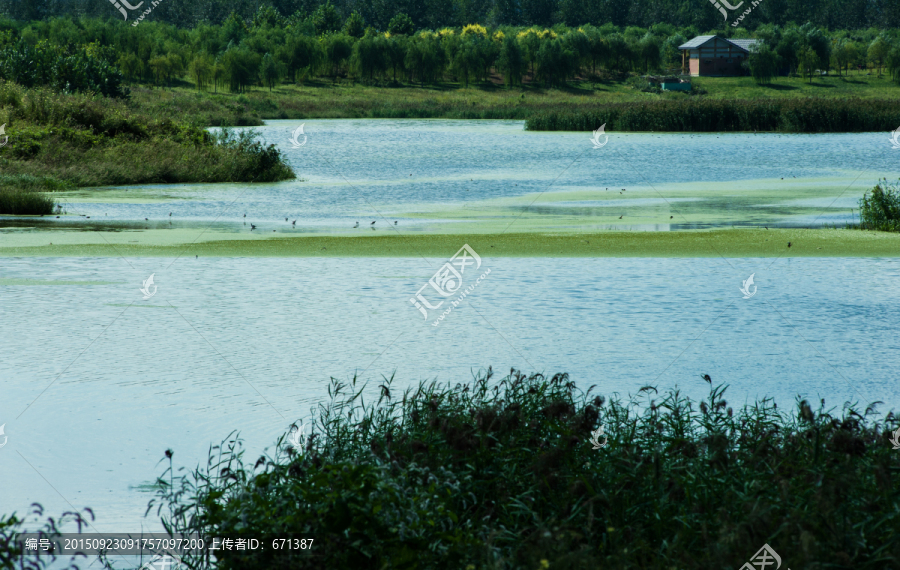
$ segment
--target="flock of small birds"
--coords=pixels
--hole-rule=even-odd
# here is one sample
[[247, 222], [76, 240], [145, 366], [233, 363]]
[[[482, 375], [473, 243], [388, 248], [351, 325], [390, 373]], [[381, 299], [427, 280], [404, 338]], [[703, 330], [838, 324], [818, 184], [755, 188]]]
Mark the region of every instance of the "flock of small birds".
[[[370, 226], [372, 230], [375, 230], [375, 225], [377, 220], [370, 222]], [[257, 229], [257, 225], [252, 223], [250, 224], [251, 228], [250, 231]], [[297, 219], [291, 221], [291, 226], [296, 227]], [[357, 220], [352, 228], [359, 228], [359, 223]], [[399, 221], [395, 220], [393, 225], [397, 226]], [[285, 222], [289, 221], [289, 217], [285, 217]], [[246, 214], [244, 214], [242, 218], [246, 219]], [[277, 230], [273, 230], [274, 233]], [[172, 214], [170, 212], [170, 217]], [[246, 220], [244, 223], [246, 224]]]

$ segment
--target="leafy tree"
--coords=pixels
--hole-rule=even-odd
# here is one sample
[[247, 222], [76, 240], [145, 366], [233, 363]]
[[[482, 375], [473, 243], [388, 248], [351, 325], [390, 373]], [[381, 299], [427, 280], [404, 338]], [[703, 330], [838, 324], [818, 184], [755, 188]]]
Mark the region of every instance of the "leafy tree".
[[645, 71], [648, 72], [659, 67], [661, 56], [660, 42], [658, 38], [648, 32], [643, 37], [637, 44], [640, 59], [644, 64]]
[[244, 92], [254, 81], [259, 75], [259, 68], [261, 60], [260, 56], [246, 49], [231, 47], [222, 54], [221, 62], [224, 76], [228, 81], [231, 92]]
[[567, 48], [561, 40], [557, 38], [544, 40], [539, 50], [537, 59], [538, 67], [538, 76], [546, 85], [562, 85], [575, 67], [575, 55], [573, 51]]
[[890, 44], [886, 39], [884, 35], [880, 33], [869, 45], [867, 51], [867, 59], [878, 67], [878, 76], [881, 77], [882, 67], [890, 51]]
[[313, 13], [311, 19], [317, 34], [325, 34], [337, 31], [341, 28], [341, 18], [334, 6], [333, 6], [329, 0], [326, 3], [319, 5]]
[[397, 13], [390, 21], [388, 28], [388, 32], [392, 35], [412, 35], [415, 31], [415, 27], [410, 17], [404, 13]]
[[621, 34], [615, 33], [605, 37], [608, 46], [607, 57], [607, 67], [612, 70], [620, 71], [625, 71], [632, 57], [632, 52], [629, 45]]
[[352, 42], [349, 36], [339, 33], [333, 33], [321, 38], [325, 53], [325, 61], [330, 68], [333, 81], [336, 81], [340, 69], [352, 54]]
[[169, 75], [169, 59], [165, 56], [157, 56], [152, 58], [148, 62], [148, 66], [153, 74], [155, 84], [158, 84]]
[[242, 18], [240, 18], [236, 12], [232, 12], [221, 28], [222, 40], [224, 44], [232, 43], [236, 45], [240, 43], [247, 34], [248, 30]]
[[397, 82], [397, 75], [398, 71], [402, 74], [405, 70], [405, 61], [408, 39], [405, 35], [393, 35], [384, 39], [384, 50], [387, 56], [387, 60], [392, 70], [393, 76], [393, 81]]
[[811, 79], [819, 65], [819, 58], [815, 51], [810, 46], [804, 46], [800, 51], [798, 55], [798, 68], [801, 74], [809, 79], [809, 83], [811, 83]]
[[756, 83], [761, 84], [769, 84], [778, 72], [778, 56], [776, 52], [764, 44], [758, 44], [751, 50], [748, 61], [751, 74]]
[[211, 77], [215, 63], [212, 57], [208, 54], [204, 52], [195, 57], [191, 62], [189, 66], [189, 73], [194, 79], [197, 90], [203, 90], [205, 86]]
[[324, 58], [323, 48], [320, 43], [311, 37], [304, 35], [292, 35], [287, 38], [286, 44], [278, 48], [276, 52], [276, 57], [286, 66], [287, 74], [292, 80], [297, 81], [297, 74], [301, 69], [308, 68], [313, 69], [319, 66]]
[[260, 78], [265, 86], [269, 87], [270, 91], [271, 92], [280, 79], [280, 70], [275, 58], [272, 57], [270, 53], [266, 53], [261, 60], [260, 71]]
[[575, 67], [573, 72], [580, 73], [583, 65], [590, 60], [591, 45], [586, 34], [577, 30], [569, 30], [561, 38], [564, 46], [573, 53]]
[[380, 35], [368, 34], [354, 44], [351, 60], [351, 64], [357, 74], [361, 77], [368, 77], [369, 81], [373, 81], [375, 73], [383, 74], [387, 67], [387, 58], [383, 44], [384, 38]]
[[465, 39], [461, 38], [454, 52], [450, 65], [451, 71], [459, 78], [463, 80], [466, 88], [468, 88], [470, 76], [480, 67], [480, 59], [476, 42], [475, 37], [469, 37]]
[[526, 69], [526, 63], [520, 45], [512, 35], [504, 37], [499, 59], [499, 67], [504, 76], [506, 85], [508, 86], [521, 84], [522, 76]]
[[356, 38], [362, 38], [365, 33], [365, 23], [359, 12], [353, 11], [344, 23], [343, 32], [347, 35]]
[[121, 55], [118, 61], [118, 66], [125, 77], [131, 80], [136, 80], [141, 76], [143, 69], [143, 64], [139, 58], [132, 52], [128, 52]]
[[541, 40], [538, 30], [532, 29], [517, 33], [517, 40], [520, 44], [524, 57], [530, 68], [530, 73], [533, 81], [535, 74], [535, 65], [537, 60], [538, 52], [540, 48]]
[[255, 15], [254, 14], [252, 25], [257, 28], [265, 26], [272, 27], [283, 27], [285, 23], [284, 19], [274, 7], [266, 4], [259, 7]]
[[405, 60], [405, 65], [410, 74], [415, 72], [422, 84], [435, 82], [442, 72], [445, 64], [445, 54], [438, 35], [431, 32], [423, 32], [411, 38], [407, 44], [407, 50]]
[[680, 68], [682, 65], [682, 53], [679, 47], [688, 41], [687, 38], [679, 33], [676, 33], [665, 40], [662, 47], [662, 56], [664, 64], [668, 67], [676, 67]]
[[804, 45], [808, 46], [815, 52], [818, 62], [819, 67], [826, 67], [830, 60], [831, 42], [820, 29], [815, 27], [809, 22], [800, 27], [800, 33], [804, 35]]

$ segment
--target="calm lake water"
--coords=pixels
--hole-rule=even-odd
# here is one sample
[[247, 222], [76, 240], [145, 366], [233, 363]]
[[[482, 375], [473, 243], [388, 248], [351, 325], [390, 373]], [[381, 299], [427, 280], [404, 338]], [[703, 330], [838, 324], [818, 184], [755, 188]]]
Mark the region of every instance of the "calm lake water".
[[[447, 259], [261, 258], [3, 258], [0, 268], [0, 319], [6, 330], [0, 362], [0, 418], [9, 441], [0, 450], [0, 512], [24, 512], [32, 501], [42, 502], [50, 515], [89, 505], [99, 516], [94, 528], [107, 533], [160, 529], [155, 517], [142, 518], [166, 448], [174, 449], [176, 465], [191, 468], [205, 461], [208, 448], [238, 429], [253, 459], [326, 397], [328, 378], [368, 380], [373, 400], [382, 377], [395, 374], [397, 389], [422, 381], [464, 382], [491, 364], [500, 378], [513, 367], [527, 371], [568, 372], [580, 388], [625, 396], [650, 383], [663, 390], [677, 386], [696, 399], [708, 393], [701, 373], [730, 386], [725, 398], [734, 407], [767, 396], [789, 409], [797, 396], [840, 408], [845, 401], [884, 401], [881, 412], [900, 408], [896, 371], [900, 362], [900, 260], [867, 258], [723, 259], [610, 259], [494, 258], [482, 250], [480, 273], [491, 271], [459, 306], [435, 327], [409, 301]], [[737, 215], [756, 220], [775, 214], [792, 223], [841, 219], [827, 207], [858, 177], [859, 190], [897, 166], [884, 135], [611, 135], [607, 156], [575, 160], [582, 151], [593, 153], [585, 133], [528, 133], [516, 122], [399, 121], [309, 121], [307, 146], [285, 150], [304, 182], [252, 186], [133, 188], [146, 200], [77, 202], [77, 209], [125, 223], [151, 216], [161, 220], [178, 204], [178, 224], [221, 222], [223, 231], [244, 231], [242, 214], [248, 210], [260, 224], [284, 224], [284, 214], [302, 218], [303, 231], [330, 232], [375, 215], [372, 204], [392, 212], [450, 212], [469, 200], [495, 204], [506, 216], [490, 220], [500, 232], [520, 212], [523, 194], [544, 191], [554, 180], [567, 195], [536, 203], [544, 208], [603, 208], [595, 199], [576, 196], [608, 184], [634, 191], [642, 184], [676, 190], [689, 182], [702, 189], [692, 199], [709, 200], [718, 191], [739, 201], [741, 188], [771, 200], [762, 180], [785, 177], [804, 181], [778, 190], [783, 201], [818, 200], [797, 210], [779, 212], [743, 205]], [[285, 141], [296, 122], [278, 122], [261, 130], [270, 141]], [[157, 294], [144, 301], [138, 288], [153, 273]], [[746, 299], [739, 289], [752, 273], [756, 294]]]
[[512, 231], [546, 228], [575, 230], [618, 229], [660, 230], [739, 225], [820, 226], [852, 222], [859, 197], [881, 177], [900, 178], [900, 169], [886, 133], [798, 135], [780, 134], [697, 134], [611, 133], [604, 148], [594, 149], [587, 133], [531, 132], [519, 121], [372, 120], [314, 120], [303, 123], [307, 143], [295, 149], [288, 140], [300, 121], [273, 121], [257, 130], [267, 143], [277, 144], [301, 179], [274, 184], [158, 185], [82, 190], [64, 194], [69, 216], [16, 221], [30, 228], [53, 228], [61, 225], [154, 228], [204, 227], [214, 231], [248, 232], [252, 222], [262, 231], [293, 233], [350, 232], [354, 224], [378, 220], [377, 230], [397, 219], [403, 231], [498, 231], [498, 217], [517, 218]]

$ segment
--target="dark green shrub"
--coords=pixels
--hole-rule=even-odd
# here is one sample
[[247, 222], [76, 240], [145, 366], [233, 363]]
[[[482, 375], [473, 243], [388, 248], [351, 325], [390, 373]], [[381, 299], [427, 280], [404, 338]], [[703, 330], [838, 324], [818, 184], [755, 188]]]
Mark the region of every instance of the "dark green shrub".
[[867, 192], [860, 200], [860, 228], [884, 231], [900, 231], [900, 183], [889, 184], [887, 179], [883, 179], [872, 189], [871, 194]]

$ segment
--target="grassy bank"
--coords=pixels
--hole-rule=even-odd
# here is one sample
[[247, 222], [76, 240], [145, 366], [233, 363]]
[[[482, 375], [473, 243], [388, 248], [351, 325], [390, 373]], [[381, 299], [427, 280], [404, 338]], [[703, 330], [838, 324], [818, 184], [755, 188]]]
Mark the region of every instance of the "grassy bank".
[[[716, 101], [751, 100], [776, 105], [793, 100], [796, 109], [817, 107], [823, 98], [838, 106], [843, 99], [863, 99], [854, 104], [866, 107], [874, 103], [900, 114], [897, 99], [900, 89], [886, 78], [860, 76], [849, 78], [825, 77], [809, 84], [800, 78], [779, 78], [770, 86], [757, 85], [750, 77], [720, 78], [694, 78], [694, 86], [705, 95], [693, 96], [672, 92], [653, 94], [634, 89], [628, 81], [574, 82], [563, 88], [546, 89], [535, 85], [507, 89], [492, 83], [474, 84], [467, 88], [453, 82], [432, 87], [398, 83], [393, 86], [374, 86], [351, 82], [309, 82], [304, 85], [280, 85], [272, 89], [254, 89], [242, 94], [198, 92], [187, 83], [172, 89], [150, 89], [139, 86], [132, 86], [133, 100], [143, 108], [171, 116], [196, 117], [206, 125], [259, 125], [264, 119], [385, 118], [506, 119], [525, 120], [535, 117], [570, 114], [576, 116], [599, 112], [604, 109], [631, 108], [654, 102]], [[869, 130], [885, 130], [886, 126], [880, 124]], [[661, 129], [631, 129], [627, 126], [618, 130], [665, 130]], [[863, 130], [851, 124], [846, 130]], [[578, 130], [594, 130], [599, 123], [589, 129], [578, 126]], [[730, 128], [726, 122], [723, 131]], [[678, 128], [673, 130], [700, 130]]]
[[5, 124], [9, 142], [0, 149], [0, 213], [45, 214], [52, 195], [40, 197], [35, 192], [74, 186], [95, 186], [121, 184], [195, 182], [267, 182], [294, 178], [293, 172], [282, 160], [280, 153], [273, 145], [266, 147], [253, 140], [253, 133], [243, 132], [238, 135], [228, 132], [215, 137], [206, 132], [202, 123], [188, 113], [178, 117], [144, 108], [131, 102], [88, 95], [55, 93], [42, 89], [24, 89], [12, 83], [0, 83], [0, 123]]
[[[322, 568], [611, 569], [681, 569], [738, 568], [768, 542], [791, 568], [874, 569], [900, 564], [900, 488], [895, 484], [900, 458], [888, 440], [897, 418], [874, 419], [871, 410], [845, 406], [842, 412], [802, 401], [790, 413], [767, 400], [733, 410], [726, 401], [724, 388], [711, 385], [706, 401], [691, 401], [676, 391], [658, 394], [656, 388], [644, 387], [628, 402], [579, 392], [565, 374], [527, 376], [515, 371], [498, 383], [488, 373], [469, 384], [446, 387], [422, 384], [399, 395], [384, 382], [377, 403], [364, 404], [362, 387], [331, 381], [331, 401], [318, 407], [311, 437], [296, 451], [280, 438], [277, 453], [245, 464], [236, 438], [212, 449], [208, 465], [182, 477], [172, 463], [158, 481], [161, 490], [151, 506], [175, 530], [219, 537], [293, 537], [315, 540], [310, 550], [219, 551], [216, 569]], [[208, 559], [192, 561], [197, 569], [211, 567]]]
[[150, 256], [173, 257], [192, 255], [205, 257], [421, 257], [448, 258], [466, 242], [484, 257], [689, 257], [900, 257], [900, 233], [870, 232], [829, 229], [735, 229], [705, 231], [635, 232], [613, 231], [598, 233], [556, 234], [539, 233], [402, 235], [362, 237], [348, 236], [278, 237], [193, 230], [104, 231], [102, 236], [96, 234], [102, 229], [95, 226], [93, 231], [29, 232], [7, 232], [0, 248], [0, 256]]

